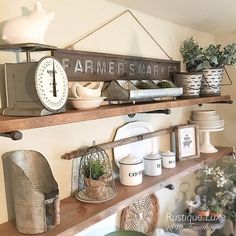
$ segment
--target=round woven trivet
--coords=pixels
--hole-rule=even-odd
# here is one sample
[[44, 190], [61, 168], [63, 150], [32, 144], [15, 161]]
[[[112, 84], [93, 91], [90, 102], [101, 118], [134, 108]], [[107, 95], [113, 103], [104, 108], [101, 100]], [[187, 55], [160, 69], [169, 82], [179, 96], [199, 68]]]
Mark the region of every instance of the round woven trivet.
[[146, 234], [147, 235], [152, 235], [156, 229], [159, 216], [159, 202], [157, 197], [153, 194], [150, 195], [142, 198], [136, 201], [131, 205], [122, 210], [121, 216], [120, 227], [123, 230], [132, 230], [141, 232]]

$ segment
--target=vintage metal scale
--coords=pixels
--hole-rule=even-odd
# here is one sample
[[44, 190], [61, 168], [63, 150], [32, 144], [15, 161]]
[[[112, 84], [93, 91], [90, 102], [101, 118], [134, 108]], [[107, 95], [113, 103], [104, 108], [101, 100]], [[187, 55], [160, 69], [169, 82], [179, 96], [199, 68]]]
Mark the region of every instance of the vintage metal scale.
[[19, 63], [8, 63], [4, 64], [5, 74], [6, 102], [7, 106], [3, 111], [3, 115], [24, 116], [41, 116], [48, 115], [65, 111], [65, 106], [68, 95], [68, 81], [66, 73], [58, 59], [51, 56], [42, 57], [38, 62], [30, 62], [29, 50], [36, 47], [36, 51], [42, 51], [56, 49], [53, 47], [47, 47], [46, 49], [44, 44], [43, 47], [33, 44], [24, 44], [24, 50], [27, 54], [27, 62]]

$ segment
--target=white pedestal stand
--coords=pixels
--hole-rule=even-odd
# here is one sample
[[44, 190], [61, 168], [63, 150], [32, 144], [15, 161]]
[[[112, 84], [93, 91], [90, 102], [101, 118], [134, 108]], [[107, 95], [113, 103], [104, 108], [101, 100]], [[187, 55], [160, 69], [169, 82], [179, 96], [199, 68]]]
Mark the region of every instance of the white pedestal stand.
[[199, 129], [199, 132], [202, 132], [202, 140], [200, 144], [200, 152], [203, 153], [215, 153], [219, 151], [210, 143], [210, 132], [222, 131], [225, 128], [223, 127], [219, 129]]

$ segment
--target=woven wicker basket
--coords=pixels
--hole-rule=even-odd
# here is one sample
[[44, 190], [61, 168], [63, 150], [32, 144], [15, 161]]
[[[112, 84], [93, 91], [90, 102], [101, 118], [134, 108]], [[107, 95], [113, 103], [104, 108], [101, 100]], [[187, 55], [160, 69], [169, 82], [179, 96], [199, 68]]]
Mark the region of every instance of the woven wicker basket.
[[159, 210], [160, 212], [158, 198], [153, 194], [150, 195], [142, 198], [138, 200], [131, 205], [122, 210], [120, 224], [120, 228], [123, 230], [131, 230], [141, 232], [149, 236], [153, 235], [156, 229], [159, 217]]

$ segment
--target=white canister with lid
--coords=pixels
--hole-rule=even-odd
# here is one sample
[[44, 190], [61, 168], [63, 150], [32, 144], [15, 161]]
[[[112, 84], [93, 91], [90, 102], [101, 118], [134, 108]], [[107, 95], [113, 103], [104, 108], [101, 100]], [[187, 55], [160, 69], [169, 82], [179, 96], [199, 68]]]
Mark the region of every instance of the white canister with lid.
[[143, 160], [136, 157], [136, 156], [130, 154], [120, 160], [119, 161], [119, 166], [120, 182], [121, 184], [129, 186], [133, 186], [138, 185], [142, 183], [142, 176], [143, 164]]
[[163, 152], [161, 153], [163, 166], [165, 168], [175, 168], [176, 166], [176, 157], [174, 152], [168, 151], [167, 152]]
[[161, 155], [158, 153], [152, 153], [144, 157], [144, 174], [150, 176], [157, 176], [162, 174], [162, 164]]

